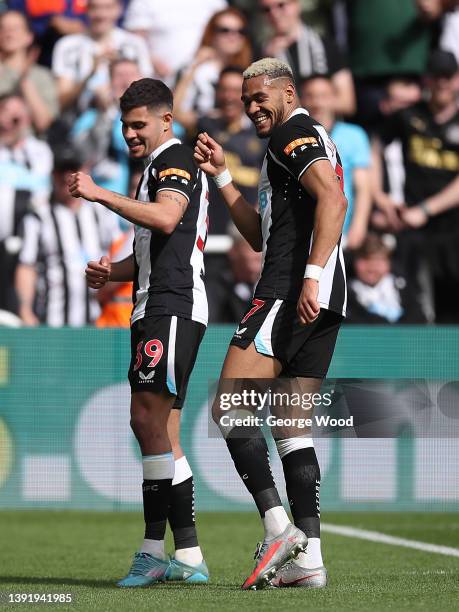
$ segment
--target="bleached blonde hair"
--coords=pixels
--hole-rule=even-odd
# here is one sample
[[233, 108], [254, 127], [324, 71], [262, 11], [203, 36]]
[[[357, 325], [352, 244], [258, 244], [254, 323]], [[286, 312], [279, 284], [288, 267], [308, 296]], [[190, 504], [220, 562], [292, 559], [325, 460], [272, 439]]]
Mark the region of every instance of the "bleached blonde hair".
[[253, 78], [264, 75], [270, 81], [279, 78], [289, 78], [293, 83], [293, 74], [289, 65], [285, 62], [276, 58], [267, 57], [269, 58], [264, 58], [253, 63], [243, 72], [243, 76], [244, 80]]

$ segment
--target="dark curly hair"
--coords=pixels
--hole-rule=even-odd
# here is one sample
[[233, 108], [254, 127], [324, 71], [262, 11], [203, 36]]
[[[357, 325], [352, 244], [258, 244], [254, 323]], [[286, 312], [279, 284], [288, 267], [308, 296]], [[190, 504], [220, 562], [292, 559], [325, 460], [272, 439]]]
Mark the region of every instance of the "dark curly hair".
[[120, 108], [122, 112], [127, 112], [135, 108], [146, 106], [150, 109], [156, 109], [165, 106], [172, 112], [173, 106], [173, 96], [171, 91], [162, 81], [149, 78], [142, 78], [132, 83], [123, 94], [120, 99]]

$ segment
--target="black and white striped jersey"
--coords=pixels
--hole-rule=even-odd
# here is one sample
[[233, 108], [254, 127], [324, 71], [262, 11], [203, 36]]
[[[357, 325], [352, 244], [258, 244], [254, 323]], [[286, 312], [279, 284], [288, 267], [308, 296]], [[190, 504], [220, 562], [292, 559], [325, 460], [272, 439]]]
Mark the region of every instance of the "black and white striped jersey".
[[170, 235], [152, 231], [137, 225], [135, 229], [134, 249], [135, 271], [133, 297], [134, 306], [130, 324], [142, 318], [161, 314], [178, 316], [196, 321], [206, 325], [208, 320], [208, 307], [203, 277], [204, 273], [203, 252], [207, 236], [208, 185], [206, 175], [194, 164], [193, 151], [174, 137], [160, 146], [152, 153], [137, 190], [136, 199], [148, 203], [155, 202], [157, 193], [164, 190], [175, 191], [186, 197], [188, 205], [181, 221]]
[[82, 200], [78, 210], [73, 210], [67, 206], [57, 203], [38, 209], [37, 212], [26, 215], [24, 219], [24, 239], [18, 262], [36, 267], [38, 274], [34, 309], [41, 322], [54, 327], [67, 326], [82, 326], [93, 323], [101, 312], [94, 292], [87, 287], [84, 270], [89, 260], [99, 260], [101, 256], [107, 254], [112, 242], [121, 235], [116, 215], [97, 203], [92, 203]]
[[[259, 204], [263, 242], [263, 263], [261, 275], [254, 293], [255, 298], [273, 298], [297, 301], [301, 292], [306, 265], [312, 243], [316, 201], [300, 184], [301, 177], [310, 165], [321, 159], [329, 160], [343, 184], [343, 174], [340, 160], [336, 147], [324, 128], [309, 116], [305, 109], [297, 108], [286, 122], [276, 128], [272, 133], [262, 168], [259, 186]], [[340, 239], [323, 270], [319, 284], [318, 300], [321, 307], [345, 315], [346, 307], [346, 283], [344, 262]]]

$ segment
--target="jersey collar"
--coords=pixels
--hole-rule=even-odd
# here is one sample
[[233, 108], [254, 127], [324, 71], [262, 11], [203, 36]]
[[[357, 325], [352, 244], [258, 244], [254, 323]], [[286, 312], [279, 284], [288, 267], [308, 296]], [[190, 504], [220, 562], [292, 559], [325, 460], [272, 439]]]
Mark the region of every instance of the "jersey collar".
[[177, 144], [181, 144], [180, 140], [176, 138], [171, 138], [158, 147], [152, 152], [148, 158], [150, 162], [152, 161], [160, 155], [164, 150], [173, 145]]
[[296, 109], [295, 109], [288, 118], [289, 119], [296, 115], [303, 114], [309, 115], [309, 112], [304, 108], [300, 107]]

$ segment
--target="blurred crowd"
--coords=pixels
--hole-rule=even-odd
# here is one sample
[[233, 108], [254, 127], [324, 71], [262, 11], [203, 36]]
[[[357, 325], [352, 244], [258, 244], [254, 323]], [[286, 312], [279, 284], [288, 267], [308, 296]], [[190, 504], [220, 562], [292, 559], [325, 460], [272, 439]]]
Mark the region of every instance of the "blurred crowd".
[[[98, 295], [86, 288], [84, 273], [86, 262], [108, 253], [114, 261], [125, 258], [132, 249], [133, 228], [101, 206], [72, 198], [67, 191], [68, 176], [79, 169], [90, 173], [99, 185], [132, 196], [142, 169], [130, 161], [121, 131], [118, 98], [133, 80], [149, 76], [164, 80], [174, 91], [175, 134], [190, 145], [203, 129], [224, 146], [228, 168], [244, 196], [256, 206], [259, 173], [267, 142], [258, 139], [240, 101], [243, 70], [254, 60], [268, 55], [282, 58], [292, 66], [301, 103], [331, 134], [343, 161], [345, 191], [349, 204], [343, 233], [349, 280], [348, 317], [349, 323], [459, 323], [459, 2], [455, 0], [161, 0], [0, 0], [0, 311], [0, 324], [128, 326], [131, 285], [108, 284]], [[208, 239], [205, 260], [211, 322], [237, 322], [245, 309], [259, 275], [261, 259], [235, 231], [217, 190], [211, 186]]]

